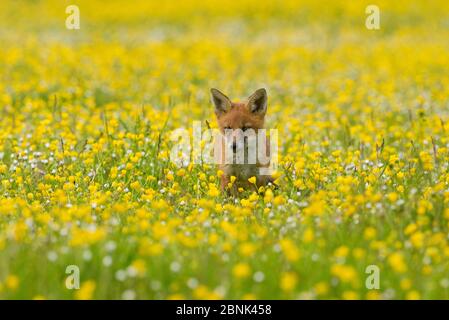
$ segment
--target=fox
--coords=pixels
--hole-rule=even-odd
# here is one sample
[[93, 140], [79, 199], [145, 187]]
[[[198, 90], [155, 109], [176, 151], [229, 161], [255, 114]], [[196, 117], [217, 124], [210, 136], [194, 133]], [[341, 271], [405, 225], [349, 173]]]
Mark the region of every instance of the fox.
[[[259, 130], [264, 129], [265, 120], [265, 116], [267, 112], [268, 100], [267, 92], [265, 88], [258, 89], [243, 102], [232, 102], [226, 95], [216, 88], [211, 88], [210, 91], [219, 130], [221, 134], [221, 141], [215, 142], [221, 145], [221, 154], [218, 161], [218, 167], [223, 173], [220, 178], [221, 180], [221, 189], [233, 195], [237, 195], [237, 190], [241, 187], [245, 189], [250, 188], [252, 184], [259, 188], [273, 182], [272, 175], [261, 175], [259, 168], [268, 167], [267, 163], [262, 164], [258, 161], [249, 161], [251, 151], [253, 156], [257, 155], [257, 151], [251, 148], [249, 142], [251, 134], [256, 138]], [[255, 147], [264, 148], [261, 152], [265, 152], [265, 155], [269, 158], [270, 145], [268, 139], [264, 139], [262, 145]], [[232, 161], [226, 161], [226, 151], [232, 153]], [[243, 153], [244, 162], [236, 162], [238, 155]], [[255, 183], [248, 180], [253, 177], [257, 177]]]

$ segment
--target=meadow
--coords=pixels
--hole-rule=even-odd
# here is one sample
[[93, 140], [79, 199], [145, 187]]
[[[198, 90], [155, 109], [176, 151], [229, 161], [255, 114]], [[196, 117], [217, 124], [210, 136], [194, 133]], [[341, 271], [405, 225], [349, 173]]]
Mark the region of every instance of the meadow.
[[[187, 0], [183, 1], [1, 0], [0, 11], [0, 299], [449, 299], [449, 4], [445, 1], [325, 1]], [[216, 127], [209, 89], [216, 86], [233, 98], [244, 98], [262, 86], [268, 90], [267, 127], [279, 129], [279, 167], [275, 175], [277, 187], [242, 190], [236, 199], [220, 191], [218, 171], [214, 165], [194, 164], [179, 167], [169, 160], [171, 131], [181, 127], [191, 130], [193, 120]], [[365, 7], [375, 3], [380, 9], [380, 30], [367, 30]], [[67, 30], [65, 7], [71, 4], [80, 7], [80, 30]], [[379, 272], [379, 288], [366, 287], [369, 265]], [[66, 286], [74, 268], [79, 271], [79, 289]]]

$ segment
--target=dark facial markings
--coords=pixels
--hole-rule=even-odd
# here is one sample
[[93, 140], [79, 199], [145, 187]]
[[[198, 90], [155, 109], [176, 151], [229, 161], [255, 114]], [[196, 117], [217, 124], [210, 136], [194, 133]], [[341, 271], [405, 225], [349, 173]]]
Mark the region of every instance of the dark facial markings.
[[[252, 128], [248, 126], [244, 126], [240, 128], [242, 130], [243, 131], [245, 131]], [[233, 129], [229, 126], [225, 126], [224, 129]], [[240, 129], [238, 128], [235, 129]]]

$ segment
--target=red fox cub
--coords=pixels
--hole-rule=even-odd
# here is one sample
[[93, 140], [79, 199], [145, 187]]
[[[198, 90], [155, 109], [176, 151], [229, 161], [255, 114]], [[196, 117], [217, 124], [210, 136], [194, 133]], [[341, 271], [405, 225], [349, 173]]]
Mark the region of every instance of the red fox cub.
[[[228, 186], [233, 186], [229, 191], [235, 195], [239, 187], [247, 188], [254, 183], [252, 177], [256, 177], [255, 183], [258, 187], [263, 186], [272, 181], [271, 175], [265, 174], [261, 174], [261, 169], [269, 166], [269, 142], [265, 134], [260, 141], [258, 133], [265, 133], [264, 126], [264, 121], [267, 108], [267, 93], [264, 88], [258, 89], [248, 98], [246, 102], [233, 102], [224, 94], [217, 89], [211, 88], [212, 101], [215, 107], [215, 112], [219, 128], [222, 134], [221, 145], [221, 156], [219, 161], [218, 159], [219, 169], [224, 172], [221, 178], [221, 186], [222, 190], [228, 189]], [[260, 158], [261, 154], [267, 160], [262, 163]], [[216, 146], [220, 144], [219, 140]]]

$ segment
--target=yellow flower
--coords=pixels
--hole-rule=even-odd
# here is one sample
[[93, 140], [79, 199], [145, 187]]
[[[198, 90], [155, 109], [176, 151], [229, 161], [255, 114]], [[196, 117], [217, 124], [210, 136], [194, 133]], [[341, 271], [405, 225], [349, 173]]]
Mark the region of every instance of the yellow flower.
[[395, 271], [399, 273], [403, 273], [407, 271], [407, 266], [404, 260], [403, 254], [398, 252], [395, 252], [388, 257], [388, 262], [393, 269]]
[[407, 235], [409, 235], [416, 231], [417, 229], [417, 225], [414, 223], [409, 224], [404, 230], [404, 233]]
[[349, 252], [349, 248], [345, 246], [341, 246], [334, 251], [334, 256], [336, 257], [343, 258], [347, 256]]
[[194, 298], [198, 299], [209, 300], [217, 300], [222, 298], [221, 295], [208, 289], [205, 285], [200, 285], [193, 290], [193, 294]]
[[412, 281], [410, 279], [406, 278], [400, 281], [400, 286], [402, 290], [409, 290], [412, 286]]
[[417, 248], [419, 248], [423, 247], [424, 243], [424, 234], [420, 232], [416, 232], [410, 236], [410, 240], [413, 246]]
[[248, 180], [251, 184], [255, 184], [256, 182], [256, 178], [254, 175], [252, 178], [251, 176]]
[[173, 173], [169, 172], [168, 174], [167, 172], [166, 179], [169, 181], [173, 181], [174, 180], [174, 176]]
[[245, 263], [237, 263], [233, 268], [232, 272], [235, 277], [240, 278], [245, 278], [249, 276], [251, 271], [251, 269], [249, 265]]
[[89, 280], [82, 283], [80, 289], [78, 289], [75, 293], [75, 299], [80, 300], [88, 300], [92, 299], [96, 286], [96, 285], [95, 281], [91, 280]]
[[411, 291], [406, 294], [406, 299], [409, 300], [419, 300], [421, 297], [420, 293], [418, 291], [414, 290]]
[[254, 255], [254, 254], [256, 250], [256, 246], [252, 243], [248, 242], [241, 245], [240, 244], [239, 252], [240, 252], [242, 256], [248, 257]]
[[346, 283], [350, 282], [354, 282], [356, 279], [357, 274], [354, 268], [353, 267], [348, 265], [335, 264], [331, 266], [331, 274], [335, 276], [341, 280], [341, 281]]
[[7, 166], [3, 164], [0, 164], [0, 174], [3, 174], [7, 172]]
[[281, 289], [285, 291], [292, 291], [296, 286], [298, 279], [297, 275], [295, 273], [291, 272], [286, 272], [281, 275], [280, 284]]
[[317, 295], [323, 296], [327, 294], [329, 290], [329, 285], [325, 282], [318, 282], [314, 287], [315, 291]]
[[274, 204], [277, 205], [282, 205], [286, 203], [286, 199], [281, 195], [279, 195], [275, 197], [273, 201]]
[[267, 189], [265, 192], [264, 197], [264, 202], [266, 203], [270, 203], [272, 200], [274, 196], [272, 191], [271, 189]]
[[392, 192], [388, 194], [387, 197], [390, 202], [395, 202], [397, 201], [399, 196], [398, 195], [397, 193], [393, 192]]
[[367, 227], [364, 231], [364, 237], [366, 240], [370, 240], [375, 238], [377, 233], [377, 230], [375, 228], [371, 227]]
[[132, 262], [131, 266], [136, 271], [139, 276], [144, 276], [146, 272], [146, 265], [145, 261], [141, 259], [138, 259]]
[[314, 233], [312, 229], [311, 228], [307, 228], [304, 232], [303, 236], [303, 240], [305, 243], [309, 243], [313, 241], [314, 239]]
[[359, 296], [356, 292], [352, 291], [345, 291], [342, 296], [344, 300], [355, 300], [359, 299]]
[[179, 293], [174, 293], [176, 294], [172, 294], [168, 296], [167, 295], [167, 300], [185, 300], [185, 296], [184, 295]]
[[19, 284], [19, 278], [15, 275], [8, 275], [5, 280], [5, 285], [8, 289], [12, 290], [16, 290], [18, 288]]
[[362, 259], [366, 254], [365, 250], [361, 248], [354, 248], [352, 253], [355, 259], [356, 258], [358, 260]]
[[371, 290], [366, 293], [366, 299], [369, 300], [379, 300], [381, 299], [381, 295], [378, 290]]
[[140, 191], [141, 187], [140, 183], [138, 182], [140, 181], [135, 181], [130, 184], [131, 189], [135, 190], [136, 191]]
[[296, 262], [300, 257], [300, 253], [298, 249], [294, 243], [289, 239], [283, 239], [280, 241], [280, 245], [283, 252], [288, 261], [292, 262]]
[[246, 293], [248, 294], [244, 294], [242, 297], [242, 300], [256, 300], [257, 298], [257, 296], [256, 295], [251, 293]]
[[218, 189], [215, 184], [211, 183], [210, 182], [209, 187], [208, 195], [212, 197], [216, 197], [220, 195], [220, 191]]
[[139, 249], [139, 253], [143, 255], [154, 256], [158, 256], [162, 254], [164, 249], [163, 245], [160, 243], [148, 243], [148, 241], [144, 240], [143, 240], [140, 245]]
[[186, 173], [186, 170], [183, 168], [179, 169], [176, 173], [176, 175], [180, 177], [184, 177]]

